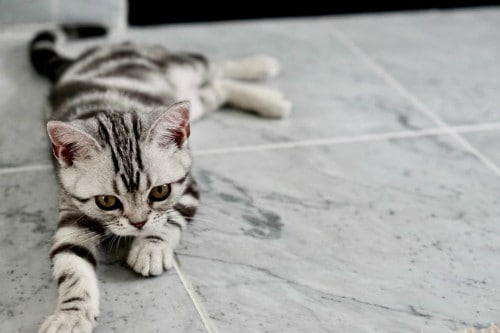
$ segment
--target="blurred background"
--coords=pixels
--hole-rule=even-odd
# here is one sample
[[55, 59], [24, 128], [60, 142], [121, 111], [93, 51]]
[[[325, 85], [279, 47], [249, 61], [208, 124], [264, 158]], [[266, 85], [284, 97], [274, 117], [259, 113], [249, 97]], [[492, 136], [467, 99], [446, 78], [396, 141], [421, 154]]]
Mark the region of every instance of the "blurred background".
[[127, 0], [0, 0], [0, 29], [4, 30], [11, 30], [15, 29], [20, 30], [29, 26], [34, 28], [49, 24], [62, 22], [67, 23], [82, 22], [101, 23], [106, 25], [113, 30], [123, 29], [126, 25], [127, 21]]

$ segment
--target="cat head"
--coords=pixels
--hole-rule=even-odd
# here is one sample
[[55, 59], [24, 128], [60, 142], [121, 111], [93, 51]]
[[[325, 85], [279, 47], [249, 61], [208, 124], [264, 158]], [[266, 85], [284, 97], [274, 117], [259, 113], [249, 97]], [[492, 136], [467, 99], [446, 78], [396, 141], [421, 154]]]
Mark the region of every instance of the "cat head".
[[122, 236], [137, 235], [144, 231], [153, 230], [165, 223], [184, 190], [191, 163], [188, 140], [190, 134], [189, 119], [189, 103], [183, 102], [161, 110], [156, 110], [149, 113], [121, 112], [102, 112], [86, 119], [69, 122], [49, 121], [47, 125], [48, 134], [52, 143], [54, 155], [58, 165], [58, 177], [63, 189], [65, 202], [69, 202], [71, 209], [77, 209], [83, 214], [101, 222], [109, 231]]

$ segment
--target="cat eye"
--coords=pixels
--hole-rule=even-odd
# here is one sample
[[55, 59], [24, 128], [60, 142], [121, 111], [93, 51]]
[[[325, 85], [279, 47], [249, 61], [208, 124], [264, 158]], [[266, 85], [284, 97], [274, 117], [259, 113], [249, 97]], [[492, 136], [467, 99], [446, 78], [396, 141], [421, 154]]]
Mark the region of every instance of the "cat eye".
[[170, 185], [169, 184], [165, 184], [163, 185], [157, 186], [152, 189], [149, 195], [149, 199], [151, 202], [158, 201], [162, 201], [166, 199], [169, 195], [171, 191]]
[[97, 196], [95, 199], [96, 204], [100, 209], [104, 210], [108, 210], [108, 211], [117, 209], [121, 207], [121, 203], [120, 202], [116, 197], [112, 196], [102, 195], [104, 196]]

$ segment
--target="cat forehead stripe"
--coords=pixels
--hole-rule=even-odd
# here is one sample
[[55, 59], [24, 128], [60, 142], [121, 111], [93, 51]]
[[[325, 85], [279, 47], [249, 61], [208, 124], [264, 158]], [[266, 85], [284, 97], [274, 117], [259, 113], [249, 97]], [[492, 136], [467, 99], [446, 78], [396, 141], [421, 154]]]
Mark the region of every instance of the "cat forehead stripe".
[[140, 175], [143, 170], [143, 165], [140, 144], [140, 139], [142, 126], [138, 117], [133, 113], [111, 112], [102, 113], [97, 116], [99, 128], [99, 133], [101, 133], [101, 137], [106, 143], [110, 147], [115, 173], [123, 183], [128, 192], [133, 192], [138, 190], [140, 185]]

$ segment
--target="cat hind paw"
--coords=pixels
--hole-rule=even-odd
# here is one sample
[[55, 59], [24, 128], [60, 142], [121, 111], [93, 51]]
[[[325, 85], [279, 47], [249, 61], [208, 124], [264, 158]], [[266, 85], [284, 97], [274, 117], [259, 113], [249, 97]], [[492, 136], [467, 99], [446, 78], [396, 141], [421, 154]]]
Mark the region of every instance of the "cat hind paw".
[[268, 55], [260, 54], [249, 56], [242, 58], [230, 60], [222, 64], [223, 77], [244, 80], [265, 80], [274, 77], [279, 74], [281, 67], [277, 59]]
[[263, 102], [257, 111], [257, 113], [263, 117], [274, 118], [280, 118], [287, 117], [291, 112], [292, 106], [292, 102], [288, 99], [280, 92], [276, 90], [269, 89], [264, 92], [262, 98]]

